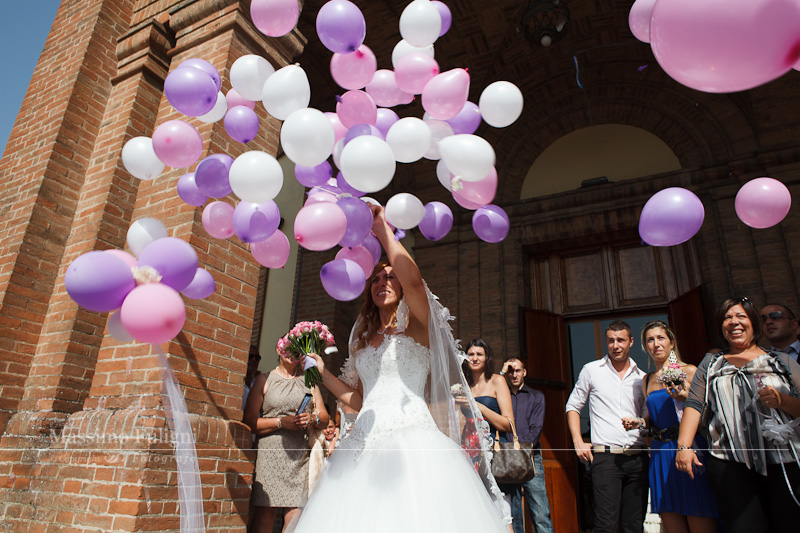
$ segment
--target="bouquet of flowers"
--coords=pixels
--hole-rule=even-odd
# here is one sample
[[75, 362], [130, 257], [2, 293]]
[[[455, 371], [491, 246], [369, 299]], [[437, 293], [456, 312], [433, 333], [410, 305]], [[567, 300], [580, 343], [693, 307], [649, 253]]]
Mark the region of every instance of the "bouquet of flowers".
[[657, 381], [667, 387], [675, 388], [679, 390], [683, 389], [685, 380], [687, 379], [687, 375], [680, 367], [678, 363], [669, 363], [668, 367], [663, 369], [657, 376]]
[[322, 354], [326, 348], [334, 344], [334, 338], [327, 326], [318, 321], [311, 322], [305, 321], [297, 324], [283, 337], [278, 342], [276, 348], [279, 355], [288, 359], [299, 362], [305, 356], [304, 369], [304, 378], [306, 387], [311, 388], [323, 382], [314, 359], [306, 356], [310, 353]]
[[466, 392], [461, 384], [457, 383], [458, 384], [453, 384], [450, 388], [450, 392], [453, 397], [461, 397], [466, 396]]

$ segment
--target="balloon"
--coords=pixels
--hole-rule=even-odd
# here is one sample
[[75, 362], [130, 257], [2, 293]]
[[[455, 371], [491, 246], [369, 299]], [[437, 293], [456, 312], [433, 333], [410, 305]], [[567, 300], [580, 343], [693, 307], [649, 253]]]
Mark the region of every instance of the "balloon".
[[227, 133], [233, 140], [247, 144], [257, 136], [259, 129], [259, 119], [255, 111], [245, 106], [235, 106], [227, 112], [224, 118], [224, 126]]
[[460, 111], [453, 117], [445, 121], [453, 128], [454, 134], [471, 134], [475, 132], [479, 126], [482, 120], [479, 108], [477, 105], [469, 101], [467, 101]]
[[344, 138], [344, 143], [345, 145], [351, 140], [359, 136], [364, 135], [373, 135], [380, 138], [384, 137], [378, 129], [374, 125], [370, 124], [358, 124], [348, 129], [347, 133]]
[[165, 168], [165, 164], [159, 159], [154, 150], [152, 138], [140, 136], [141, 137], [135, 137], [126, 142], [122, 150], [121, 156], [123, 164], [126, 170], [135, 177], [144, 180], [151, 180], [157, 177]]
[[453, 186], [452, 193], [453, 197], [459, 205], [467, 209], [473, 210], [490, 203], [494, 199], [497, 188], [497, 175], [496, 171], [493, 167], [491, 171], [484, 179], [477, 181], [460, 181], [460, 189], [456, 190], [455, 186]]
[[461, 134], [444, 138], [439, 143], [439, 149], [443, 160], [452, 173], [466, 181], [479, 181], [488, 175], [495, 163], [495, 152], [489, 143], [480, 137], [472, 135], [465, 135]]
[[193, 206], [202, 206], [208, 200], [208, 196], [202, 193], [197, 186], [194, 172], [190, 172], [179, 178], [177, 185], [177, 191], [180, 198], [186, 203]]
[[442, 120], [448, 119], [457, 115], [466, 103], [469, 90], [470, 78], [466, 70], [458, 68], [436, 75], [424, 87], [422, 93], [422, 104], [424, 109], [434, 118]]
[[450, 28], [452, 21], [452, 14], [449, 8], [442, 2], [437, 0], [434, 0], [430, 3], [438, 10], [441, 20], [441, 29], [438, 36], [443, 36]]
[[318, 110], [311, 108], [306, 108], [293, 112], [283, 124], [280, 134], [281, 144], [287, 156], [296, 164], [307, 166], [317, 166], [329, 157], [333, 149], [335, 141], [335, 134], [334, 129], [328, 117]]
[[163, 223], [157, 219], [149, 217], [143, 217], [133, 222], [129, 228], [127, 235], [127, 244], [133, 255], [138, 256], [144, 248], [154, 241], [168, 236], [167, 231]]
[[368, 235], [366, 239], [360, 245], [363, 246], [371, 253], [374, 261], [374, 265], [378, 263], [381, 257], [382, 253], [382, 248], [379, 240], [373, 235]]
[[338, 188], [334, 188], [327, 185], [324, 187], [315, 187], [311, 189], [308, 194], [308, 198], [304, 205], [309, 205], [318, 202], [327, 202], [336, 203], [338, 200]]
[[377, 117], [377, 110], [374, 102], [370, 96], [363, 91], [357, 90], [348, 91], [341, 96], [337, 98], [336, 112], [339, 119], [344, 126], [348, 128], [358, 124], [375, 124]]
[[226, 95], [227, 108], [230, 109], [238, 105], [242, 105], [254, 110], [255, 108], [255, 101], [247, 99], [243, 97], [234, 89], [230, 89]]
[[334, 130], [335, 136], [335, 143], [342, 139], [348, 130], [348, 128], [341, 124], [337, 114], [333, 112], [325, 112], [324, 115], [329, 119], [332, 126]]
[[629, 13], [629, 26], [634, 36], [639, 40], [645, 43], [650, 43], [650, 22], [654, 5], [657, 0], [635, 0]]
[[168, 74], [164, 82], [164, 93], [172, 107], [186, 115], [194, 117], [206, 114], [214, 108], [217, 98], [218, 88], [211, 76], [199, 69], [189, 66], [182, 66], [181, 68], [177, 68]]
[[407, 230], [417, 226], [425, 214], [425, 208], [420, 200], [414, 195], [407, 193], [398, 193], [390, 198], [387, 202], [385, 208], [386, 220], [395, 227], [400, 229]]
[[240, 202], [234, 210], [233, 219], [234, 230], [237, 236], [244, 242], [250, 243], [265, 240], [277, 230], [281, 219], [279, 208], [274, 201], [269, 200], [262, 203], [253, 203], [245, 201]]
[[181, 120], [170, 120], [158, 126], [155, 130], [152, 137], [154, 151], [160, 160], [165, 164], [174, 168], [188, 167], [198, 160], [203, 150], [203, 142], [200, 134], [195, 127]]
[[65, 287], [70, 297], [80, 306], [91, 311], [100, 312], [106, 312], [119, 308], [131, 290], [135, 288], [136, 284], [130, 267], [120, 258], [102, 251], [90, 251], [76, 258], [67, 269], [65, 276]]
[[344, 212], [336, 203], [324, 202], [319, 202], [304, 207], [299, 211], [295, 219], [294, 232], [296, 241], [304, 248], [315, 251], [328, 250], [337, 244], [345, 234], [347, 223], [347, 219]]
[[190, 67], [198, 69], [206, 73], [210, 77], [211, 77], [215, 84], [216, 92], [219, 92], [221, 88], [221, 78], [217, 69], [209, 62], [200, 58], [190, 58], [179, 64], [177, 68]]
[[393, 49], [392, 54], [392, 64], [395, 69], [400, 59], [406, 55], [413, 52], [420, 52], [425, 54], [434, 59], [435, 53], [433, 45], [429, 45], [424, 47], [415, 47], [404, 40], [400, 40]]
[[282, 68], [269, 77], [263, 86], [262, 101], [268, 113], [279, 120], [285, 120], [295, 111], [307, 108], [310, 102], [311, 92], [309, 81], [305, 72], [298, 64], [292, 64]]
[[354, 90], [363, 88], [372, 80], [377, 68], [377, 61], [375, 55], [367, 46], [362, 44], [357, 50], [351, 53], [341, 54], [337, 53], [333, 55], [330, 64], [330, 68], [331, 74], [335, 82], [344, 89]]
[[160, 344], [174, 338], [181, 330], [185, 322], [185, 306], [179, 293], [170, 287], [159, 283], [149, 283], [137, 287], [128, 295], [120, 311], [121, 322], [125, 329], [138, 341], [153, 344]]
[[425, 213], [422, 219], [418, 225], [419, 229], [425, 238], [431, 241], [437, 241], [445, 237], [451, 231], [453, 224], [453, 215], [451, 209], [446, 205], [436, 200], [425, 205]]
[[400, 17], [399, 24], [400, 33], [404, 40], [413, 46], [420, 47], [424, 47], [432, 44], [440, 36], [442, 25], [442, 19], [438, 9], [428, 0], [414, 0], [404, 9]]
[[114, 249], [104, 250], [104, 253], [112, 255], [121, 259], [131, 268], [137, 266], [137, 261], [136, 257], [129, 253], [122, 250]]
[[391, 107], [407, 100], [409, 96], [413, 99], [413, 95], [409, 95], [399, 89], [394, 72], [386, 69], [376, 70], [369, 82], [366, 85], [365, 90], [373, 99], [376, 105], [380, 106]]
[[430, 145], [427, 151], [424, 155], [425, 158], [433, 160], [438, 160], [442, 157], [438, 148], [438, 144], [443, 138], [451, 136], [454, 134], [451, 126], [443, 121], [433, 119], [431, 120], [426, 120], [425, 123], [428, 127], [431, 133], [431, 140]]
[[198, 165], [195, 170], [195, 182], [200, 192], [207, 196], [215, 198], [222, 198], [230, 194], [232, 191], [229, 178], [230, 169], [234, 161], [232, 157], [226, 154], [213, 154], [204, 158]]
[[354, 197], [359, 197], [364, 196], [365, 192], [354, 188], [346, 181], [340, 170], [340, 172], [337, 175], [336, 182], [337, 180], [337, 185], [341, 190], [344, 194], [349, 194]]
[[195, 275], [198, 265], [198, 257], [192, 246], [182, 239], [171, 237], [167, 237], [153, 242], [144, 249], [138, 258], [138, 267], [149, 266], [155, 268], [162, 277], [160, 282], [171, 287], [177, 291], [185, 289], [191, 282]]
[[346, 230], [343, 236], [338, 243], [342, 246], [356, 246], [362, 243], [371, 230], [373, 219], [372, 213], [368, 205], [361, 199], [354, 197], [343, 197], [338, 200], [337, 204], [344, 213], [347, 220]]
[[521, 114], [523, 106], [523, 95], [516, 85], [505, 81], [499, 81], [491, 84], [485, 88], [480, 97], [479, 102], [480, 113], [486, 123], [497, 128], [506, 127], [515, 122]]
[[340, 139], [335, 145], [332, 153], [332, 157], [335, 165], [340, 168], [340, 157], [342, 152], [345, 145], [344, 139]]
[[206, 270], [202, 268], [197, 268], [195, 275], [190, 284], [180, 292], [185, 296], [191, 299], [203, 299], [214, 293], [216, 286], [212, 275]]
[[369, 275], [372, 272], [374, 265], [372, 254], [363, 246], [356, 246], [352, 247], [344, 247], [336, 254], [335, 259], [347, 259], [352, 261], [359, 265], [364, 272], [365, 277]]
[[414, 117], [407, 117], [399, 120], [390, 127], [386, 135], [386, 142], [391, 148], [396, 160], [400, 162], [409, 163], [419, 160], [428, 151], [431, 141], [431, 132], [425, 122], [418, 118]]
[[228, 109], [228, 103], [226, 98], [221, 91], [217, 93], [216, 102], [212, 110], [207, 113], [197, 117], [199, 120], [205, 123], [213, 123], [218, 121], [224, 117]]
[[477, 209], [473, 215], [472, 220], [473, 229], [478, 237], [485, 242], [494, 243], [498, 243], [505, 239], [508, 234], [510, 226], [509, 219], [504, 210], [497, 206], [492, 204], [488, 204]]
[[784, 184], [777, 180], [767, 177], [761, 177], [751, 180], [742, 186], [736, 196], [735, 203], [735, 210], [740, 219], [749, 226], [756, 228], [765, 228], [773, 226], [781, 222], [788, 213], [791, 206], [791, 194]]
[[326, 160], [320, 164], [312, 167], [308, 167], [300, 165], [296, 165], [294, 169], [295, 176], [298, 182], [306, 187], [313, 187], [325, 184], [332, 176], [332, 168], [329, 162]]
[[366, 285], [366, 276], [360, 266], [355, 262], [348, 259], [336, 259], [323, 265], [320, 271], [320, 276], [323, 287], [328, 294], [335, 299], [341, 301], [350, 301], [359, 297], [363, 292]]
[[110, 315], [107, 322], [107, 328], [110, 335], [116, 340], [123, 343], [128, 343], [134, 340], [133, 336], [126, 330], [122, 324], [119, 311]]
[[665, 72], [678, 82], [691, 88], [706, 92], [721, 93], [740, 91], [758, 86], [785, 74], [800, 58], [800, 3], [786, 0], [705, 0], [701, 2], [690, 0], [658, 0], [653, 8], [650, 26], [651, 45], [656, 59]]
[[264, 58], [258, 55], [251, 54], [242, 56], [235, 61], [231, 67], [229, 76], [231, 84], [238, 94], [249, 100], [255, 101], [261, 99], [263, 87], [268, 78], [275, 72], [274, 67]]
[[296, 25], [299, 18], [299, 4], [297, 0], [252, 0], [250, 7], [250, 11], [253, 22], [257, 29], [266, 35], [272, 37], [280, 37], [289, 33]]
[[399, 120], [399, 115], [390, 109], [382, 108], [377, 108], [377, 117], [375, 126], [381, 133], [384, 139], [390, 127]]
[[420, 52], [411, 52], [402, 57], [398, 62], [395, 68], [395, 78], [398, 86], [403, 92], [411, 94], [421, 94], [426, 84], [434, 77], [440, 73], [439, 66], [435, 59], [424, 53]]
[[322, 6], [317, 15], [316, 24], [317, 33], [323, 45], [332, 52], [345, 54], [356, 51], [364, 41], [366, 34], [366, 22], [360, 9], [354, 4], [347, 0], [330, 0]]
[[259, 151], [249, 151], [237, 157], [230, 166], [230, 186], [232, 190], [240, 199], [255, 203], [267, 202], [275, 198], [282, 188], [284, 180], [282, 167], [272, 155]]
[[252, 243], [250, 247], [251, 253], [258, 263], [268, 268], [283, 268], [287, 261], [290, 253], [290, 244], [286, 235], [281, 230], [277, 230], [269, 237], [261, 242]]
[[362, 136], [354, 139], [343, 148], [340, 159], [340, 168], [344, 177], [351, 186], [368, 193], [380, 191], [390, 183], [394, 175], [396, 166], [395, 157], [391, 147], [385, 141], [373, 136]]
[[202, 215], [202, 224], [207, 233], [213, 237], [221, 239], [226, 239], [234, 234], [233, 219], [234, 207], [222, 201], [215, 201], [208, 204], [204, 209]]
[[451, 184], [453, 177], [453, 175], [447, 167], [443, 160], [439, 160], [437, 164], [436, 171], [437, 177], [439, 181], [448, 191], [452, 190], [452, 186]]
[[642, 210], [639, 221], [639, 233], [643, 241], [652, 246], [672, 246], [687, 241], [697, 233], [702, 225], [704, 217], [704, 210], [703, 205], [699, 198], [690, 191], [677, 187], [671, 187], [658, 192], [649, 199]]

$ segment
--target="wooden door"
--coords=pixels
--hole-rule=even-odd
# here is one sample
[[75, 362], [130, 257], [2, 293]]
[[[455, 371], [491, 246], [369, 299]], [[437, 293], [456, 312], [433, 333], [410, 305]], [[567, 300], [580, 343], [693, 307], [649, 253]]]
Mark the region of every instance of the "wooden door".
[[668, 309], [669, 323], [675, 332], [678, 340], [678, 345], [682, 359], [686, 362], [697, 366], [702, 360], [705, 354], [711, 346], [708, 340], [702, 303], [700, 287], [696, 287], [668, 303]]
[[554, 529], [560, 533], [575, 533], [579, 532], [576, 492], [576, 457], [573, 448], [564, 410], [572, 384], [570, 356], [567, 349], [565, 327], [561, 316], [548, 312], [522, 308], [523, 339], [521, 345], [526, 363], [527, 373], [526, 384], [544, 393], [546, 401], [545, 421], [540, 442], [542, 447], [547, 489]]

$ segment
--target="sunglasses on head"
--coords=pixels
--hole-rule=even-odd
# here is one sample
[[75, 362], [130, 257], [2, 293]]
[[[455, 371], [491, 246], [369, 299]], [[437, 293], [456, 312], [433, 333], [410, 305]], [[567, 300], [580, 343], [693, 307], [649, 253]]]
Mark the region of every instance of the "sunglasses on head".
[[761, 315], [761, 321], [765, 321], [769, 319], [778, 320], [786, 317], [782, 311], [774, 311], [769, 313]]

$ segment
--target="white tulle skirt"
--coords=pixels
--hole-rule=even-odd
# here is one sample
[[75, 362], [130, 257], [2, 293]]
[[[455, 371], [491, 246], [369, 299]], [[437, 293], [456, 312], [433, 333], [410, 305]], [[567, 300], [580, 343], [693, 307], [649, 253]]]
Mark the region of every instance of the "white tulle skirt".
[[464, 451], [438, 430], [413, 428], [397, 431], [385, 440], [363, 451], [346, 449], [346, 443], [332, 454], [299, 518], [289, 529], [297, 533], [317, 533], [324, 531], [339, 533], [408, 533], [412, 532], [459, 533], [475, 532], [486, 533], [508, 533], [509, 527], [504, 525], [482, 482]]

